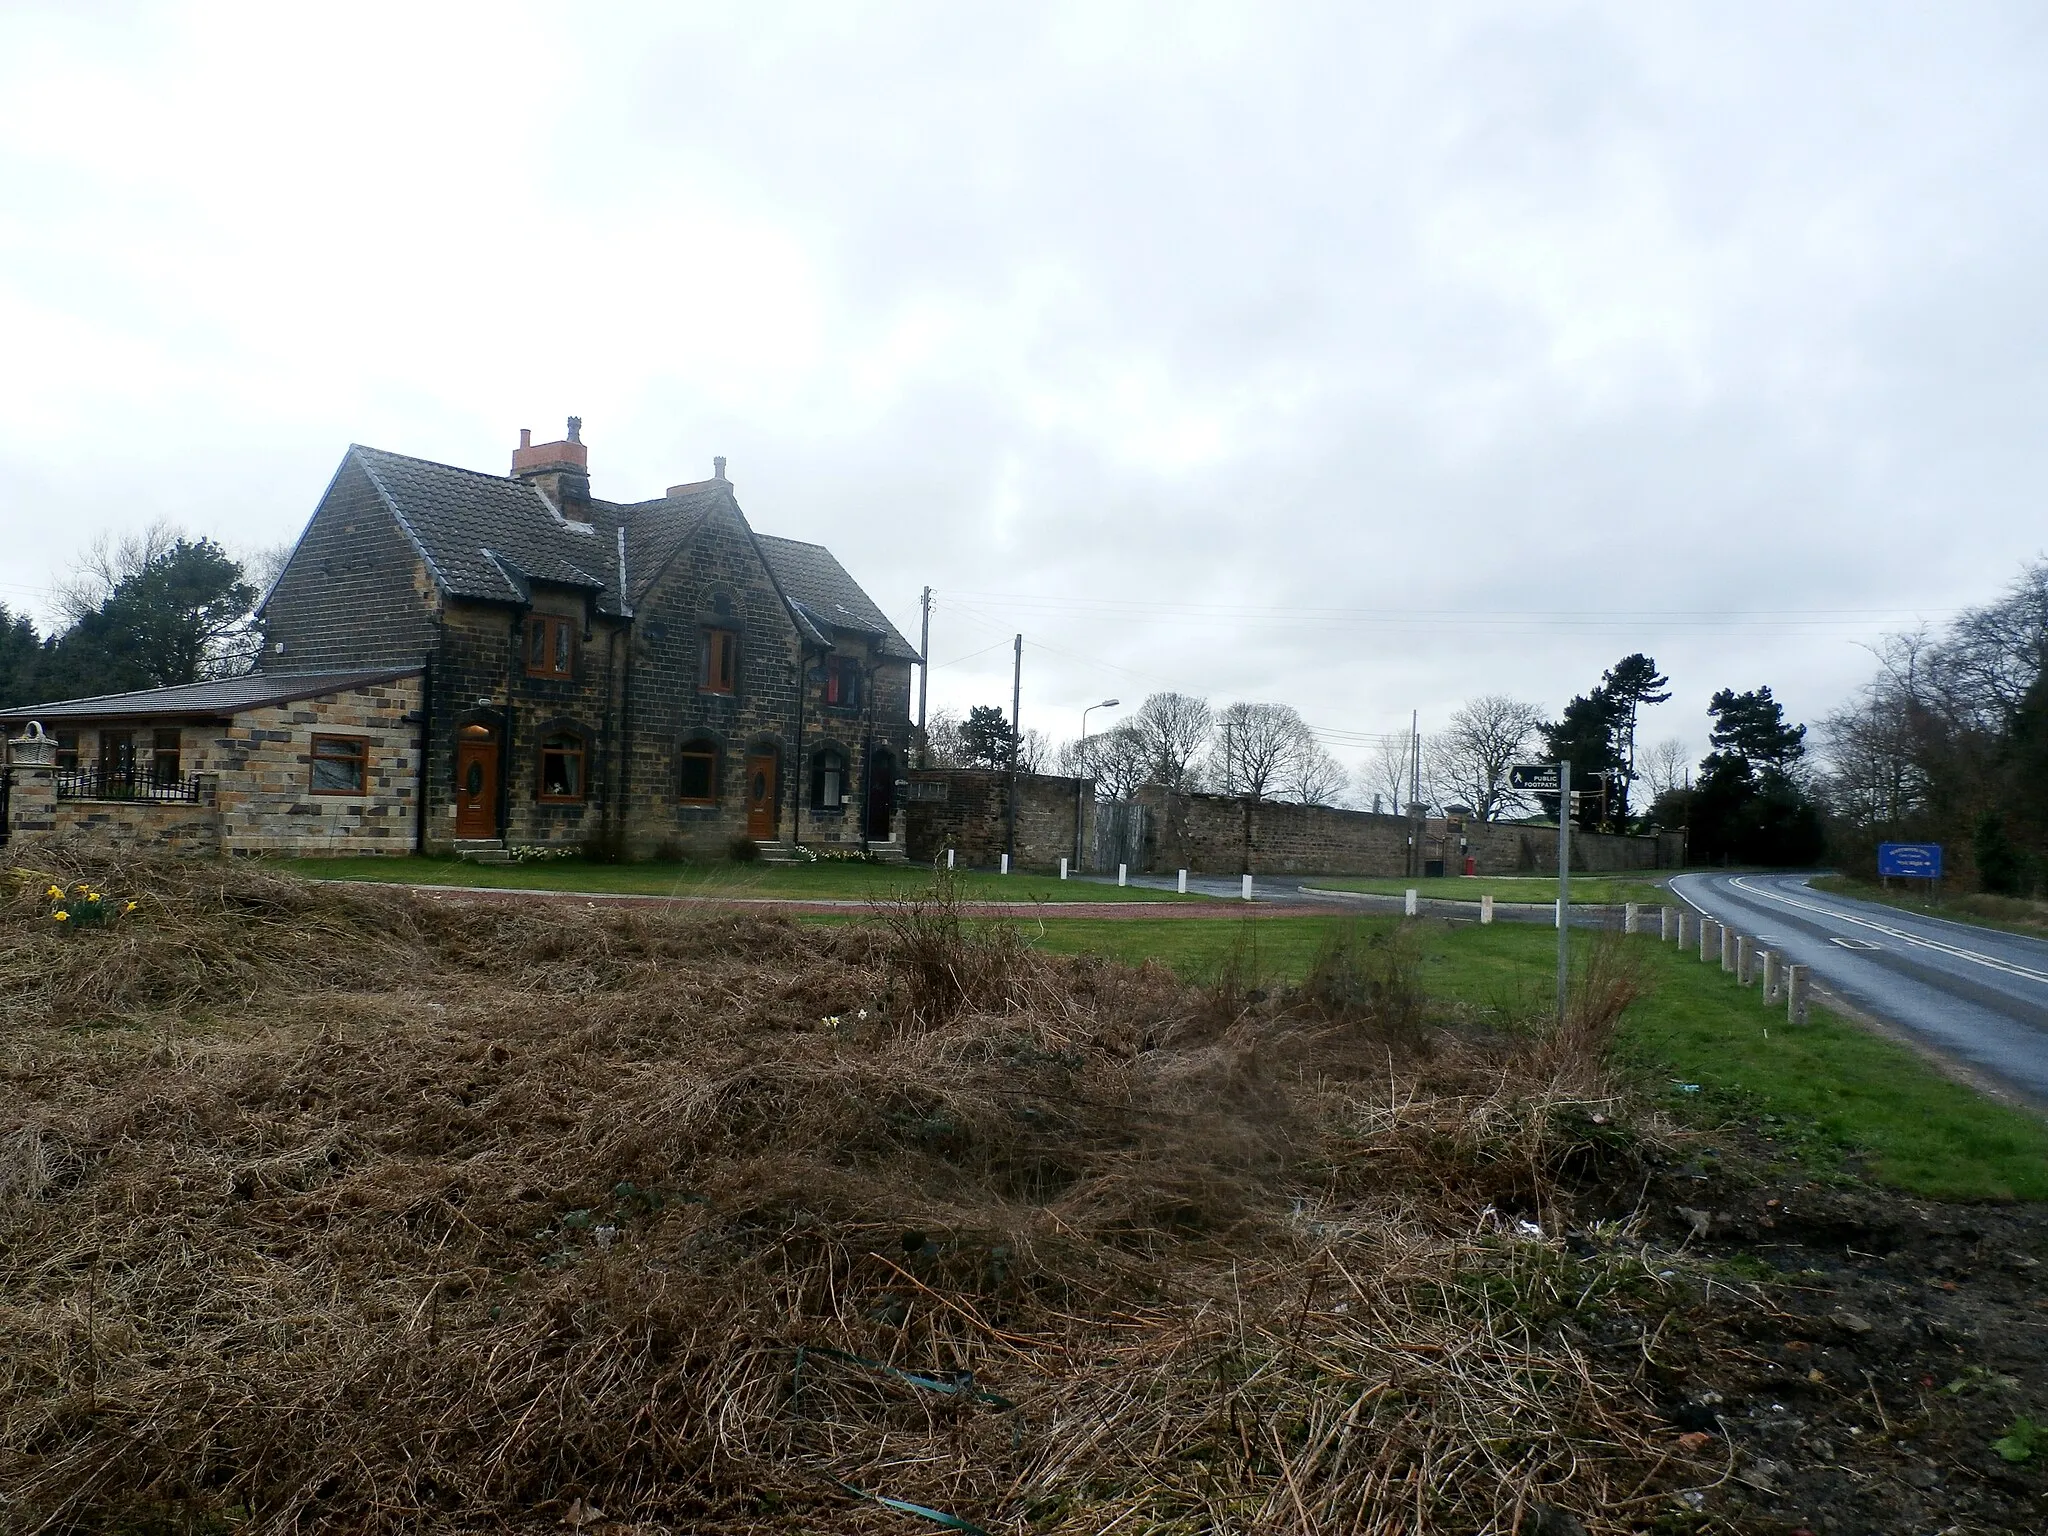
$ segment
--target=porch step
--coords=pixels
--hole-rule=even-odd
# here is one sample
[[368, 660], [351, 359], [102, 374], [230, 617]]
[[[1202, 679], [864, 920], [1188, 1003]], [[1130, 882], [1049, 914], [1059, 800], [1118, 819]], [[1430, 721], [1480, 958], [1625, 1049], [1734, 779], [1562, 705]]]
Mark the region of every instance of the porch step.
[[883, 863], [898, 865], [906, 865], [910, 862], [905, 849], [901, 841], [892, 839], [888, 841], [870, 840], [868, 844], [868, 851]]
[[458, 860], [486, 865], [506, 865], [514, 862], [502, 839], [456, 839], [452, 845]]
[[758, 862], [764, 865], [775, 866], [794, 866], [800, 862], [795, 856], [788, 843], [779, 840], [771, 841], [757, 840], [756, 846], [759, 850]]

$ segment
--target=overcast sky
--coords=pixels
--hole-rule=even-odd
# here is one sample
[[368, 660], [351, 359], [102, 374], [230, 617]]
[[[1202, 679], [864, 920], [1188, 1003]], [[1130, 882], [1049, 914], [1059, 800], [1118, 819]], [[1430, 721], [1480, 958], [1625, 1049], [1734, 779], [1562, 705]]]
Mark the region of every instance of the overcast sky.
[[2048, 50], [2040, 5], [1054, 5], [130, 7], [0, 0], [0, 601], [47, 616], [48, 589], [90, 538], [166, 516], [241, 549], [293, 539], [351, 441], [503, 473], [521, 426], [547, 439], [580, 413], [598, 496], [643, 498], [725, 456], [756, 528], [828, 543], [915, 642], [919, 587], [934, 587], [932, 704], [1009, 702], [1009, 635], [1025, 632], [1024, 724], [1074, 735], [1083, 704], [1165, 688], [1292, 703], [1352, 762], [1349, 736], [1436, 725], [1465, 696], [1501, 690], [1556, 708], [1628, 650], [1654, 654], [1677, 690], [1642, 729], [1703, 744], [1710, 692], [1771, 682], [1799, 719], [1824, 714], [1869, 671], [1858, 642], [1990, 597], [2046, 545]]

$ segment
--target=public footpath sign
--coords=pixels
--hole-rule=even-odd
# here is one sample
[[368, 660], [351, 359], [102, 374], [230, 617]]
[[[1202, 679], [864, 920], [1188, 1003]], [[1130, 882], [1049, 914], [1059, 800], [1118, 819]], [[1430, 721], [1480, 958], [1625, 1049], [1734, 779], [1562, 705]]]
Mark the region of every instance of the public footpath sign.
[[1942, 876], [1942, 845], [1935, 843], [1881, 843], [1878, 849], [1878, 873], [1883, 877], [1938, 879]]
[[1557, 793], [1559, 789], [1559, 764], [1554, 763], [1521, 763], [1509, 765], [1509, 785], [1513, 790]]

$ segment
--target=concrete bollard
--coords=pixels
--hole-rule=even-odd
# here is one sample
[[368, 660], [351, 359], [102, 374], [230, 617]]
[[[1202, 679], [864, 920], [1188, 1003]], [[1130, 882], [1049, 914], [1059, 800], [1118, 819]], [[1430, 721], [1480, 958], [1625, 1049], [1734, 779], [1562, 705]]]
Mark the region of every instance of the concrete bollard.
[[1067, 857], [1063, 856], [1059, 862], [1059, 880], [1064, 881], [1069, 878], [1069, 861]]
[[1632, 935], [1641, 932], [1641, 915], [1639, 903], [1629, 902], [1624, 905], [1624, 933]]
[[1780, 955], [1774, 950], [1765, 950], [1761, 952], [1762, 970], [1762, 1001], [1768, 1006], [1777, 1003], [1782, 983], [1782, 972]]
[[955, 868], [955, 850], [952, 848], [948, 848], [946, 854], [946, 866], [949, 871]]
[[1682, 908], [1677, 910], [1676, 921], [1676, 944], [1682, 952], [1691, 943], [1694, 920], [1690, 909]]
[[1404, 916], [1413, 917], [1418, 916], [1419, 906], [1419, 892], [1417, 888], [1407, 888], [1404, 893]]
[[1721, 970], [1725, 973], [1734, 973], [1737, 969], [1737, 954], [1738, 936], [1734, 930], [1722, 925], [1720, 931], [1720, 960]]
[[1796, 1026], [1808, 1024], [1809, 1007], [1810, 969], [1807, 965], [1797, 964], [1788, 967], [1785, 988], [1788, 1001], [1788, 1021]]
[[1674, 938], [1675, 919], [1677, 915], [1675, 909], [1668, 906], [1660, 907], [1659, 919], [1660, 923], [1660, 939], [1664, 942], [1671, 942]]
[[1128, 872], [1127, 865], [1120, 863], [1118, 867], [1118, 877], [1117, 882], [1119, 887], [1123, 887], [1127, 885], [1127, 876]]
[[1008, 853], [1005, 853], [1000, 856], [1000, 874], [1007, 875], [1010, 871], [1010, 857]]
[[1746, 986], [1751, 985], [1754, 979], [1753, 952], [1752, 942], [1747, 935], [1739, 935], [1736, 940], [1735, 969], [1739, 985]]
[[1490, 893], [1485, 893], [1481, 895], [1480, 908], [1480, 923], [1485, 926], [1494, 922], [1494, 896]]
[[1253, 901], [1253, 876], [1248, 873], [1242, 876], [1242, 899], [1246, 901]]
[[1700, 921], [1699, 930], [1698, 959], [1704, 964], [1714, 956], [1716, 943], [1714, 932], [1717, 925], [1710, 918], [1702, 917]]
[[1185, 895], [1188, 891], [1188, 885], [1189, 871], [1181, 868], [1178, 872], [1177, 883], [1177, 893]]

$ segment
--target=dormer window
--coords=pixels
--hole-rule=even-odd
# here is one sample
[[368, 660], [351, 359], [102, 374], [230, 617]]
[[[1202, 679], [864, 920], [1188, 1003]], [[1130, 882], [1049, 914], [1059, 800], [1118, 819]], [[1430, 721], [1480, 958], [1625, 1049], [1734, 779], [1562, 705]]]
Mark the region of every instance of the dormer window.
[[526, 620], [526, 673], [530, 676], [564, 678], [573, 677], [577, 636], [577, 622], [569, 618], [535, 614]]
[[852, 710], [861, 707], [862, 670], [859, 662], [856, 658], [833, 655], [827, 657], [824, 684], [824, 702], [827, 706]]
[[703, 664], [700, 685], [704, 691], [727, 694], [735, 692], [737, 669], [737, 633], [729, 629], [712, 627], [704, 629], [702, 650]]

